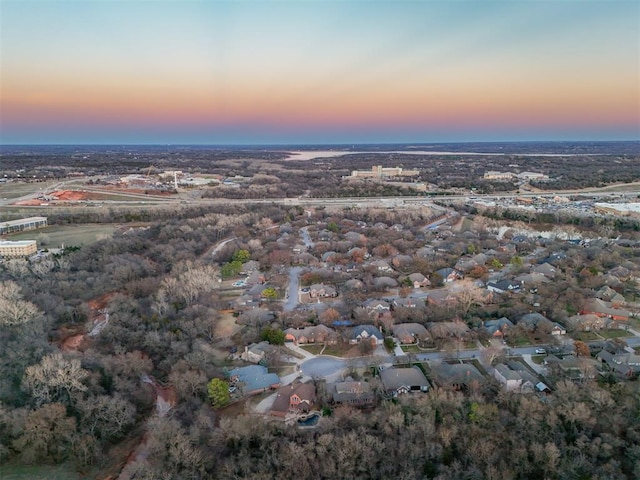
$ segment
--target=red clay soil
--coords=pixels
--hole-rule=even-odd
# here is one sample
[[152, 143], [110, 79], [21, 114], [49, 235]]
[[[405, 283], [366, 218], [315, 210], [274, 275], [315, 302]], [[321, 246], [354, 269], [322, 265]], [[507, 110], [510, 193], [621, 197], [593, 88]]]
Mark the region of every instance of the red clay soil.
[[77, 334], [68, 337], [62, 341], [61, 348], [62, 351], [75, 351], [79, 350], [85, 338], [85, 334]]
[[115, 294], [115, 292], [111, 292], [95, 299], [89, 301], [88, 304], [89, 308], [92, 310], [91, 314], [91, 318], [96, 317], [100, 315], [98, 311], [104, 309], [107, 305], [110, 300]]
[[28, 206], [39, 206], [43, 204], [44, 203], [49, 203], [47, 202], [42, 200], [32, 199], [30, 200], [24, 200], [15, 202], [11, 205]]
[[90, 195], [86, 192], [77, 191], [69, 190], [58, 190], [50, 193], [50, 195], [55, 197], [59, 200], [66, 201], [72, 200], [71, 201], [85, 200], [89, 199]]

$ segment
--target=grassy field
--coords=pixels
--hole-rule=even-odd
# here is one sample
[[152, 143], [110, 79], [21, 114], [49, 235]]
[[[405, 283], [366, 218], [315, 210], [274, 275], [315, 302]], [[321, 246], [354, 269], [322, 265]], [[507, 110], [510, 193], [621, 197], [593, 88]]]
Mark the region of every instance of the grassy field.
[[61, 245], [69, 246], [72, 245], [88, 245], [95, 242], [105, 236], [111, 236], [119, 226], [112, 224], [84, 224], [80, 225], [55, 225], [40, 229], [17, 233], [8, 235], [5, 239], [13, 241], [34, 239], [38, 241], [38, 248], [55, 248]]
[[10, 199], [19, 197], [41, 191], [44, 192], [48, 190], [48, 188], [60, 182], [56, 181], [49, 181], [51, 182], [33, 183], [6, 183], [0, 184], [0, 199]]

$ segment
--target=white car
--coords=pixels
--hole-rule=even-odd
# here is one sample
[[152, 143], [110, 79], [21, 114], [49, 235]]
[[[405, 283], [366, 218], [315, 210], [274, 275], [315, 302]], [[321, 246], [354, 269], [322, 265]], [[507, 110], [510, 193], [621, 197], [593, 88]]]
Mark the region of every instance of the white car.
[[543, 348], [536, 348], [535, 351], [536, 354], [546, 354], [546, 350]]

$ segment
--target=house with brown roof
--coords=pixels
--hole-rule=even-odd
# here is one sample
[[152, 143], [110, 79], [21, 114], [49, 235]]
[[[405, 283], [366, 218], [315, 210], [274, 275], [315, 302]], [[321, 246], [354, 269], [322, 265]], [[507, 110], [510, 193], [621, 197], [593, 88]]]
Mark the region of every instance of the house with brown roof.
[[312, 298], [320, 298], [337, 297], [337, 292], [335, 288], [331, 286], [322, 284], [315, 284], [310, 286], [309, 291], [309, 296]]
[[392, 328], [394, 337], [398, 339], [401, 344], [409, 345], [431, 340], [431, 336], [427, 330], [423, 325], [416, 323], [404, 323], [400, 324], [395, 324]]
[[292, 384], [282, 387], [278, 390], [276, 398], [271, 408], [271, 415], [283, 417], [290, 413], [305, 413], [310, 411], [316, 400], [316, 387], [311, 383], [299, 383]]
[[593, 314], [603, 318], [608, 318], [615, 321], [622, 322], [627, 322], [630, 316], [630, 312], [620, 308], [614, 308], [612, 304], [597, 298], [591, 298], [586, 301], [580, 313], [583, 315], [588, 314]]
[[296, 329], [292, 328], [287, 329], [284, 331], [285, 335], [285, 341], [290, 341], [296, 344], [319, 343], [325, 342], [330, 343], [335, 343], [337, 340], [337, 333], [332, 329], [323, 325], [316, 325], [318, 326], [313, 326]]

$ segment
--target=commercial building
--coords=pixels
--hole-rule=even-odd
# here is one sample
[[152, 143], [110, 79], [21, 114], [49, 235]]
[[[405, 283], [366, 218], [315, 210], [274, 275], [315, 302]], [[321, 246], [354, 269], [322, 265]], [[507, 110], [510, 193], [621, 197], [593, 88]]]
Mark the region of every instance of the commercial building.
[[378, 178], [387, 177], [412, 177], [420, 175], [418, 170], [408, 170], [401, 167], [383, 167], [379, 165], [377, 166], [373, 166], [370, 171], [368, 170], [353, 170], [350, 177]]
[[37, 244], [35, 240], [24, 240], [22, 241], [0, 241], [0, 257], [5, 258], [17, 258], [30, 256], [37, 253]]
[[30, 217], [22, 219], [4, 222], [0, 222], [0, 235], [46, 227], [47, 225], [47, 217]]

